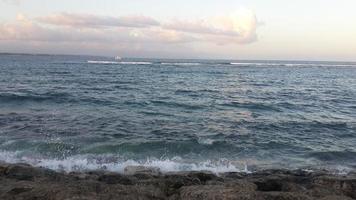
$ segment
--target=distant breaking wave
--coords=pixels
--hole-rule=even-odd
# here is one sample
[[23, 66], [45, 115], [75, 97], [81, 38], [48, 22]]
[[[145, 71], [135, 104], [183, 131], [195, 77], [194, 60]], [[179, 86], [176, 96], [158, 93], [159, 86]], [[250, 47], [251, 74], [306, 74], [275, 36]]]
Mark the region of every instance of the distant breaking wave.
[[153, 63], [150, 62], [123, 62], [125, 61], [120, 62], [114, 61], [102, 61], [88, 60], [87, 63], [92, 64], [115, 64], [130, 65], [149, 65]]
[[111, 155], [80, 155], [68, 157], [64, 159], [51, 159], [23, 156], [20, 151], [14, 152], [2, 151], [0, 154], [0, 160], [9, 163], [19, 163], [24, 162], [39, 167], [45, 167], [53, 170], [70, 172], [73, 171], [101, 170], [105, 170], [122, 173], [123, 173], [126, 166], [135, 166], [158, 167], [163, 172], [193, 171], [210, 171], [215, 173], [234, 172], [249, 172], [246, 165], [241, 165], [240, 168], [228, 161], [223, 159], [217, 161], [207, 160], [202, 162], [192, 163], [184, 162], [179, 156], [171, 159], [159, 159], [153, 158], [140, 161], [130, 160], [120, 160], [117, 156]]
[[275, 62], [277, 63], [270, 62], [272, 63], [266, 62], [223, 62], [219, 63], [199, 62], [159, 62], [137, 61], [115, 61], [95, 60], [88, 60], [87, 63], [92, 64], [114, 65], [153, 65], [151, 64], [174, 66], [190, 66], [211, 65], [223, 65], [244, 66], [257, 66], [261, 67], [266, 66], [271, 66], [292, 67], [356, 67], [356, 64], [351, 63], [347, 64], [343, 64], [311, 63], [281, 63]]
[[330, 64], [312, 63], [257, 63], [237, 62], [231, 62], [230, 65], [247, 66], [278, 66], [295, 67], [299, 66], [312, 67], [356, 67], [356, 64]]
[[168, 62], [164, 62], [160, 64], [163, 65], [169, 65], [182, 66], [186, 66], [201, 65], [205, 63], [194, 62], [190, 63], [191, 62], [179, 63], [180, 62], [175, 63], [171, 62], [173, 63]]

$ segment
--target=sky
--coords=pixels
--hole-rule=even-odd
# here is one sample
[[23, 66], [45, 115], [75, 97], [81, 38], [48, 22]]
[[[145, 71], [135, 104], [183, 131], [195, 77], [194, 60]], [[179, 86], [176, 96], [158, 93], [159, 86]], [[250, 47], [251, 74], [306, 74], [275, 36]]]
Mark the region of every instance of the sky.
[[97, 55], [110, 56], [154, 58], [186, 58], [209, 59], [311, 60], [356, 61], [356, 0], [301, 0], [297, 1], [283, 0], [189, 0], [170, 1], [166, 0], [29, 0], [0, 0], [0, 52]]

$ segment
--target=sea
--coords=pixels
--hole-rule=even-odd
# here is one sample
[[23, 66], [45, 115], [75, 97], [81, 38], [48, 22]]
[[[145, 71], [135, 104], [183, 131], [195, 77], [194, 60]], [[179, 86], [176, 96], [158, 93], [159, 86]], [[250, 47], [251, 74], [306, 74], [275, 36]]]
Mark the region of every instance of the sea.
[[126, 166], [139, 165], [151, 167], [158, 167], [164, 172], [207, 170], [215, 173], [226, 172], [250, 172], [267, 169], [281, 169], [328, 170], [339, 173], [346, 173], [356, 169], [356, 63], [342, 62], [207, 60], [157, 59], [128, 59], [116, 60], [110, 57], [87, 56], [0, 54], [0, 161], [11, 163], [24, 163], [62, 171], [104, 170], [122, 172]]

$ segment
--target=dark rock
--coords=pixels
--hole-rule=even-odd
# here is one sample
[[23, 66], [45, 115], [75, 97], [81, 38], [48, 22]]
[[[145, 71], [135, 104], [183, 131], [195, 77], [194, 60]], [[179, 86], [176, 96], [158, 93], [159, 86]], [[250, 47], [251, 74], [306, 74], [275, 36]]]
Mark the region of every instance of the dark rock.
[[7, 167], [4, 174], [7, 178], [11, 178], [19, 180], [26, 180], [33, 181], [35, 177], [39, 177], [42, 175], [40, 169], [38, 168], [34, 168], [29, 165], [23, 164], [19, 164], [17, 165], [12, 165]]
[[237, 179], [241, 179], [247, 176], [247, 174], [246, 173], [234, 172], [228, 172], [220, 174], [221, 177], [226, 178]]
[[257, 186], [257, 190], [260, 191], [268, 191], [266, 192], [273, 191], [282, 191], [283, 184], [280, 180], [276, 179], [269, 179], [265, 180], [264, 179], [254, 182]]
[[265, 193], [260, 193], [258, 199], [271, 200], [312, 200], [313, 198], [303, 194], [294, 193], [286, 192], [267, 192]]
[[182, 187], [181, 191], [180, 192], [180, 198], [183, 199], [187, 200], [194, 199], [215, 200], [219, 200], [219, 199], [223, 200], [236, 199], [255, 199], [255, 188], [252, 184], [248, 183], [243, 184], [243, 183], [238, 184], [240, 185], [232, 185], [228, 186], [220, 185], [205, 185]]
[[204, 184], [205, 183], [208, 181], [215, 180], [223, 180], [222, 178], [218, 177], [214, 174], [210, 172], [190, 172], [187, 176], [194, 178], [196, 178], [200, 180], [200, 182]]
[[115, 173], [108, 173], [101, 175], [98, 179], [99, 181], [104, 182], [108, 184], [117, 184], [128, 185], [132, 185], [133, 183], [133, 181], [129, 178], [125, 176]]
[[321, 200], [354, 200], [352, 198], [344, 196], [327, 196], [320, 199]]
[[155, 167], [136, 166], [127, 166], [124, 170], [124, 174], [126, 175], [143, 174], [147, 174], [155, 176], [159, 176], [161, 173], [159, 168]]
[[163, 185], [164, 191], [168, 194], [166, 195], [171, 195], [178, 192], [179, 189], [184, 186], [199, 185], [201, 184], [200, 180], [198, 178], [194, 177], [190, 177], [186, 175], [171, 174], [169, 175], [165, 175], [162, 182], [164, 183], [164, 187]]
[[30, 191], [34, 188], [32, 187], [29, 186], [25, 187], [16, 187], [10, 190], [10, 191], [7, 193], [16, 195], [18, 194]]
[[342, 193], [346, 196], [348, 196], [352, 198], [356, 198], [356, 177], [344, 177], [326, 176], [322, 176], [314, 179], [314, 183], [325, 186], [326, 187], [337, 192]]
[[31, 200], [35, 199], [46, 200], [80, 199], [91, 200], [132, 199], [148, 200], [152, 199], [187, 200], [197, 199], [216, 200], [304, 200], [312, 199], [331, 200], [350, 200], [356, 198], [356, 174], [350, 174], [346, 176], [338, 176], [322, 172], [277, 170], [267, 170], [251, 174], [241, 173], [224, 173], [219, 176], [209, 172], [185, 172], [161, 174], [159, 170], [152, 168], [131, 167], [126, 170], [127, 175], [102, 171], [63, 173], [41, 168], [37, 168], [24, 164], [10, 164], [0, 163], [0, 200]]

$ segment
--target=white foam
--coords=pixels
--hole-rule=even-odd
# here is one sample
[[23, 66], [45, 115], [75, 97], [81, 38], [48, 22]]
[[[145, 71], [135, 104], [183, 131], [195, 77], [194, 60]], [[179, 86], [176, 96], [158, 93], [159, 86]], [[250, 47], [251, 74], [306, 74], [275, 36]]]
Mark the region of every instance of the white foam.
[[203, 144], [212, 145], [215, 141], [213, 139], [207, 138], [199, 138], [198, 141], [198, 143]]
[[195, 63], [197, 62], [193, 63], [195, 62], [189, 63], [191, 62], [181, 63], [177, 62], [179, 63], [172, 63], [166, 62], [168, 63], [161, 63], [161, 65], [170, 65], [185, 66], [193, 66], [202, 65], [202, 63]]
[[279, 66], [296, 67], [300, 66], [313, 67], [356, 67], [356, 64], [330, 64], [312, 63], [256, 63], [238, 62], [232, 62], [231, 65], [250, 66]]
[[94, 64], [118, 64], [121, 62], [109, 61], [102, 61], [88, 60], [87, 63]]
[[153, 63], [151, 62], [119, 62], [119, 64], [130, 65], [149, 65]]
[[127, 62], [121, 61], [123, 62], [111, 61], [103, 61], [97, 60], [99, 61], [93, 60], [88, 60], [87, 63], [94, 64], [115, 64], [130, 65], [148, 65], [153, 63], [149, 62]]
[[285, 64], [279, 63], [245, 63], [233, 62], [229, 64], [234, 65], [240, 65], [244, 66], [246, 65], [261, 66], [281, 66]]
[[143, 161], [127, 160], [121, 160], [111, 154], [112, 158], [108, 155], [82, 155], [74, 156], [63, 159], [48, 159], [25, 156], [20, 152], [10, 152], [2, 151], [0, 154], [0, 160], [9, 163], [27, 163], [39, 167], [44, 167], [55, 170], [68, 172], [73, 171], [78, 171], [93, 170], [104, 169], [110, 171], [122, 173], [127, 166], [135, 166], [158, 167], [163, 172], [193, 171], [210, 171], [214, 173], [233, 172], [249, 172], [246, 164], [242, 170], [227, 160], [223, 159], [215, 161], [208, 160], [196, 163], [189, 163], [178, 157], [167, 159], [147, 159]]

